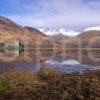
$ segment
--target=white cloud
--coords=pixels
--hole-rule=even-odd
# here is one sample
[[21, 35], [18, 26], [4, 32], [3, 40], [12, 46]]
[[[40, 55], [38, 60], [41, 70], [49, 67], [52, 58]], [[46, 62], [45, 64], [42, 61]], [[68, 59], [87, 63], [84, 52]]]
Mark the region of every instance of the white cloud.
[[31, 13], [29, 13], [26, 15], [25, 16], [20, 14], [16, 15], [7, 16], [22, 25], [29, 25], [35, 27], [64, 27], [70, 26], [81, 25], [92, 25], [99, 24], [100, 22], [100, 6], [100, 2], [95, 1], [97, 0], [92, 1], [94, 0], [39, 0], [36, 4], [38, 5], [34, 5], [34, 0], [31, 0], [31, 5], [25, 3], [25, 9]]

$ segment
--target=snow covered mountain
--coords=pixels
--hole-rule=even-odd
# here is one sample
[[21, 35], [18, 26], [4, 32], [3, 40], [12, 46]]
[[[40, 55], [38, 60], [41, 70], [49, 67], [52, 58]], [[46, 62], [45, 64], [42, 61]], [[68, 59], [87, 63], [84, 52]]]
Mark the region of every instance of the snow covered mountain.
[[52, 35], [56, 36], [54, 35], [60, 35], [58, 34], [62, 35], [61, 34], [64, 36], [70, 36], [68, 37], [73, 36], [75, 36], [79, 34], [81, 32], [76, 32], [71, 30], [63, 29], [59, 29], [52, 28], [48, 29], [40, 29], [38, 30], [44, 33], [47, 35], [54, 36]]
[[100, 31], [100, 26], [95, 26], [97, 27], [90, 27], [85, 29], [84, 31], [91, 31], [95, 30], [96, 31]]

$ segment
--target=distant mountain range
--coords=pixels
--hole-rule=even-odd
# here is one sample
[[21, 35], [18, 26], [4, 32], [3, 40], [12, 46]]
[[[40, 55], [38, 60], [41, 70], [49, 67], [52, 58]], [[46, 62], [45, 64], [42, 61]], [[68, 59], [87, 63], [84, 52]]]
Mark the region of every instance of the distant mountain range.
[[[14, 40], [18, 40], [26, 42], [28, 42], [28, 43], [33, 45], [37, 43], [38, 41], [38, 43], [42, 43], [43, 47], [48, 46], [50, 47], [52, 45], [52, 41], [56, 41], [54, 42], [58, 45], [56, 46], [61, 46], [59, 45], [63, 42], [66, 43], [67, 46], [73, 47], [77, 47], [77, 41], [78, 43], [77, 39], [80, 39], [82, 43], [82, 47], [87, 47], [89, 43], [90, 42], [91, 42], [90, 44], [94, 47], [100, 47], [100, 38], [99, 40], [100, 34], [100, 26], [95, 27], [91, 27], [86, 29], [81, 32], [77, 32], [72, 30], [62, 29], [51, 28], [41, 29], [36, 29], [28, 26], [22, 27], [24, 26], [19, 25], [11, 20], [7, 18], [0, 16], [0, 43], [7, 41]], [[44, 42], [44, 43], [41, 42], [45, 41]]]
[[[82, 48], [100, 48], [100, 26], [96, 26], [98, 27], [90, 27], [85, 29], [84, 31], [80, 32], [80, 34], [79, 34], [71, 39], [70, 39], [66, 42], [67, 44], [67, 46], [74, 47], [78, 47], [76, 46], [81, 45]], [[64, 41], [65, 43], [65, 40]]]
[[52, 36], [59, 35], [59, 34], [64, 36], [73, 37], [77, 36], [83, 32], [92, 31], [100, 31], [100, 26], [95, 26], [97, 27], [89, 27], [80, 32], [77, 32], [72, 30], [64, 29], [65, 28], [61, 29], [51, 28], [39, 29], [39, 31], [40, 31], [47, 35], [48, 36]]
[[76, 32], [71, 30], [63, 29], [50, 28], [46, 29], [39, 29], [40, 31], [49, 36], [63, 34], [61, 35], [68, 36], [75, 36], [79, 34], [81, 32]]
[[79, 32], [76, 32], [71, 30], [63, 29], [49, 28], [47, 29], [39, 29], [39, 31], [43, 32], [43, 33], [52, 38], [56, 40], [59, 40], [68, 39], [75, 36], [79, 34]]

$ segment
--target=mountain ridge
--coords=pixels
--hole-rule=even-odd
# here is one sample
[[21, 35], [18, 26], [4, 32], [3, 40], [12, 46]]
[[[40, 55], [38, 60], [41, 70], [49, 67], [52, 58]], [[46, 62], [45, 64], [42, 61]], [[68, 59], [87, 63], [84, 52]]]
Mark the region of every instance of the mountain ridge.
[[59, 28], [49, 28], [47, 29], [39, 29], [40, 31], [49, 36], [57, 35], [62, 34], [62, 35], [72, 37], [77, 35], [81, 32], [77, 32], [72, 30], [69, 30], [62, 28], [57, 29]]
[[[63, 42], [67, 44], [72, 45], [72, 47], [78, 47], [76, 46], [77, 42], [77, 38], [81, 40], [82, 44], [82, 47], [86, 47], [88, 44], [88, 42], [92, 39], [90, 38], [94, 38], [92, 41], [93, 41], [94, 48], [95, 47], [99, 47], [100, 43], [100, 39], [98, 39], [93, 37], [100, 37], [100, 32], [99, 28], [88, 28], [81, 32], [76, 32], [71, 30], [63, 29], [55, 29], [55, 28], [38, 30], [38, 29], [28, 26], [22, 27], [24, 26], [19, 25], [13, 21], [5, 17], [1, 17], [0, 15], [0, 42], [12, 40], [16, 39], [19, 40], [31, 43], [32, 44], [36, 44], [36, 42], [42, 43], [44, 46], [45, 43], [45, 46], [49, 46], [50, 48], [52, 41], [53, 41], [57, 43], [59, 43], [56, 45]], [[52, 35], [47, 35], [47, 33], [51, 34]], [[44, 41], [44, 45], [42, 42]], [[74, 36], [71, 35], [74, 34]], [[69, 33], [69, 37], [68, 35]]]
[[[45, 34], [41, 32], [34, 28], [26, 27], [24, 27], [9, 19], [5, 17], [0, 16], [0, 41], [8, 41], [14, 39], [18, 39], [19, 41], [19, 39], [23, 41], [34, 42], [32, 41], [36, 38], [45, 37], [47, 36], [43, 35]], [[31, 30], [32, 31], [29, 30], [30, 28]]]

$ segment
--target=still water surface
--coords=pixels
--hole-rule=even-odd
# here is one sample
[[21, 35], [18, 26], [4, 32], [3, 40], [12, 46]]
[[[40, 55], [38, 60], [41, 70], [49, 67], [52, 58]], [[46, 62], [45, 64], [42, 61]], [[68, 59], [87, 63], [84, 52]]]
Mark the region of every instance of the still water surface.
[[68, 51], [64, 52], [56, 51], [58, 52], [53, 52], [53, 50], [48, 50], [46, 49], [38, 51], [34, 49], [35, 50], [30, 50], [22, 51], [18, 50], [14, 51], [1, 51], [0, 54], [0, 73], [12, 71], [30, 71], [34, 72], [39, 70], [39, 69], [43, 67], [44, 68], [53, 68], [60, 71], [67, 73], [80, 72], [80, 73], [85, 72], [91, 70], [100, 70], [100, 51]]

